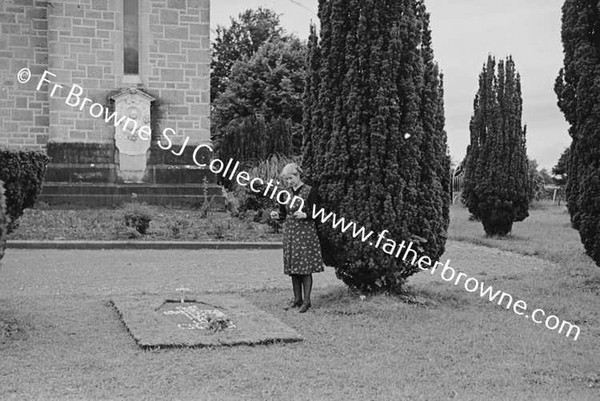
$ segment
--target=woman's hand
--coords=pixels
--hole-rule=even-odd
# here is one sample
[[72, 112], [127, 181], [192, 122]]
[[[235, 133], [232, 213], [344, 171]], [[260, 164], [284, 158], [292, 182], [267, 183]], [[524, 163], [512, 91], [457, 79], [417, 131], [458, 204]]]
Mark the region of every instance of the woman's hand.
[[301, 211], [297, 211], [293, 213], [296, 219], [305, 219], [307, 218], [307, 214]]

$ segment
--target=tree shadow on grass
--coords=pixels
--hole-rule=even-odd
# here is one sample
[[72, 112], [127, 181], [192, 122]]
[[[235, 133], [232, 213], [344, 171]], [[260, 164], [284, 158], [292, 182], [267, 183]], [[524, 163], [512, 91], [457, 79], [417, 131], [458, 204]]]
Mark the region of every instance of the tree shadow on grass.
[[390, 311], [411, 308], [436, 308], [442, 305], [453, 308], [460, 309], [466, 306], [465, 300], [450, 292], [417, 288], [407, 285], [401, 294], [389, 294], [363, 295], [352, 291], [346, 288], [336, 288], [322, 294], [317, 299], [323, 310], [330, 313], [348, 315], [368, 313], [376, 311]]

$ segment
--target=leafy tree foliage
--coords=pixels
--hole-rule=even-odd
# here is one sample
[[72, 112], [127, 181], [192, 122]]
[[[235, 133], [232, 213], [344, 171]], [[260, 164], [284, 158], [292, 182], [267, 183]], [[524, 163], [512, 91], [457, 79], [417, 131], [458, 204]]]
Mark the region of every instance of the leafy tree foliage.
[[556, 165], [552, 169], [552, 173], [555, 177], [554, 181], [558, 185], [562, 186], [566, 185], [567, 181], [568, 161], [570, 157], [570, 148], [566, 148], [561, 155]]
[[261, 45], [274, 39], [282, 37], [284, 31], [279, 25], [279, 17], [273, 10], [259, 8], [255, 10], [247, 10], [239, 14], [237, 19], [232, 18], [230, 27], [217, 26], [216, 31], [216, 36], [212, 46], [211, 75], [211, 101], [215, 101], [225, 90], [229, 81], [229, 75], [235, 62], [244, 58], [249, 58], [258, 51]]
[[567, 204], [573, 227], [579, 231], [582, 242], [588, 255], [600, 266], [600, 208], [598, 202], [600, 198], [600, 126], [600, 3], [596, 0], [566, 0], [562, 9], [562, 39], [564, 51], [564, 66], [560, 71], [555, 84], [555, 91], [558, 97], [558, 103], [570, 126], [569, 131], [572, 141], [566, 163], [567, 167], [566, 181]]
[[552, 176], [548, 171], [546, 168], [542, 168], [538, 173], [539, 173], [543, 181], [544, 185], [550, 185], [555, 184], [554, 178]]
[[212, 123], [213, 139], [216, 143], [221, 158], [233, 158], [240, 161], [252, 161], [263, 160], [273, 153], [292, 155], [300, 152], [302, 137], [302, 100], [305, 82], [305, 74], [306, 44], [295, 38], [291, 37], [285, 40], [279, 39], [264, 43], [250, 58], [237, 61], [232, 68], [227, 89], [213, 104]]
[[538, 169], [538, 164], [536, 160], [532, 159], [528, 159], [529, 190], [529, 204], [540, 199], [544, 193], [544, 186], [545, 184], [544, 177]]
[[529, 215], [528, 209], [531, 193], [525, 142], [526, 128], [521, 126], [522, 104], [520, 77], [516, 70], [512, 57], [498, 63], [496, 72], [496, 60], [490, 55], [479, 77], [479, 89], [474, 102], [474, 113], [470, 124], [471, 140], [467, 152], [463, 194], [467, 207], [477, 220], [481, 220], [487, 235], [507, 235], [512, 229], [513, 222], [523, 220]]
[[344, 218], [377, 233], [389, 230], [379, 249], [325, 224], [320, 227], [326, 264], [336, 267], [336, 275], [352, 288], [370, 292], [399, 290], [405, 279], [419, 270], [408, 258], [404, 260], [393, 255], [396, 243], [412, 241], [419, 256], [425, 255], [436, 261], [444, 251], [448, 228], [450, 164], [444, 127], [443, 83], [433, 56], [428, 14], [422, 0], [319, 0], [320, 40], [313, 27], [309, 41], [307, 78], [304, 105], [304, 121], [303, 166], [310, 182], [318, 186], [325, 208]]

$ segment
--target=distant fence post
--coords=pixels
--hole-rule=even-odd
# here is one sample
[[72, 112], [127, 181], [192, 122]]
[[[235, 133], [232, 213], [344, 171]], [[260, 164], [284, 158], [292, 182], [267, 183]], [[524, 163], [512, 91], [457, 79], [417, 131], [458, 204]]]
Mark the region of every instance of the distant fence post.
[[463, 178], [463, 172], [461, 171], [460, 170], [458, 175], [456, 174], [457, 170], [454, 171], [452, 178], [452, 204], [454, 204], [460, 195], [462, 190]]

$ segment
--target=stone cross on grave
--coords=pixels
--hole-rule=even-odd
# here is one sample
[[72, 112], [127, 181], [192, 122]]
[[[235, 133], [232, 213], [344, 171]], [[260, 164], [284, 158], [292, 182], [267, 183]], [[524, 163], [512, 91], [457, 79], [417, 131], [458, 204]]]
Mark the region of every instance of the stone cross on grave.
[[181, 296], [181, 303], [184, 303], [185, 301], [185, 297], [184, 299], [185, 293], [186, 292], [190, 292], [191, 290], [187, 288], [177, 288], [176, 291], [179, 291]]

